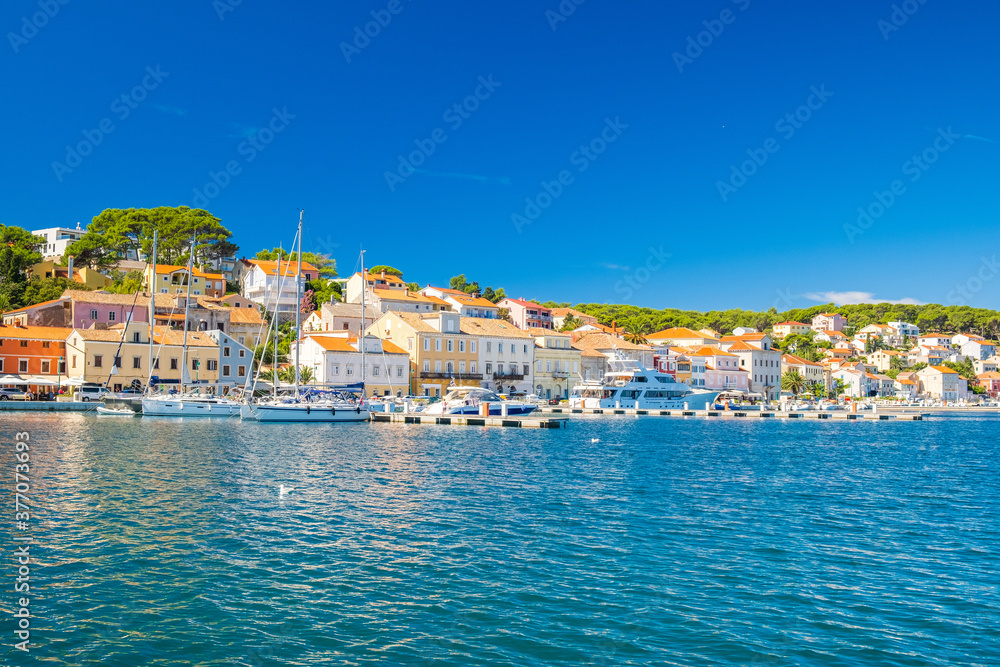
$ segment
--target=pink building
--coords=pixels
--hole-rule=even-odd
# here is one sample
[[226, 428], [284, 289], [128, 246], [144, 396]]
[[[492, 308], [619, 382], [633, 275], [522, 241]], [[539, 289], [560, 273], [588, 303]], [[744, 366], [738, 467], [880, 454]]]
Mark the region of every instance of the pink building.
[[811, 326], [814, 331], [842, 331], [848, 321], [842, 316], [836, 313], [820, 313], [812, 318]]
[[553, 330], [552, 310], [535, 303], [521, 299], [506, 298], [495, 305], [501, 309], [508, 309], [510, 316], [510, 321], [517, 327], [521, 329], [540, 328]]
[[741, 368], [739, 356], [714, 347], [705, 346], [693, 353], [704, 360], [704, 387], [710, 390], [744, 392], [748, 391], [748, 381], [749, 371]]
[[133, 294], [117, 294], [72, 290], [66, 290], [60, 298], [5, 313], [3, 319], [6, 324], [19, 324], [23, 326], [50, 326], [86, 329], [96, 324], [98, 328], [105, 328], [128, 321], [148, 322], [148, 311], [149, 297], [142, 294], [137, 297]]

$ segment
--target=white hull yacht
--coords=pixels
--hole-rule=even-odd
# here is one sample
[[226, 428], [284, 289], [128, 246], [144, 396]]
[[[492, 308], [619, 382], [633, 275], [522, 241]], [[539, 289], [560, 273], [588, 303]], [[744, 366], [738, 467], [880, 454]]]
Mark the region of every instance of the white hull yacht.
[[602, 380], [584, 382], [574, 387], [569, 398], [569, 405], [574, 408], [595, 409], [699, 410], [709, 409], [721, 391], [693, 389], [687, 384], [679, 383], [670, 375], [648, 370], [637, 361], [628, 358], [616, 351], [608, 358], [609, 370]]

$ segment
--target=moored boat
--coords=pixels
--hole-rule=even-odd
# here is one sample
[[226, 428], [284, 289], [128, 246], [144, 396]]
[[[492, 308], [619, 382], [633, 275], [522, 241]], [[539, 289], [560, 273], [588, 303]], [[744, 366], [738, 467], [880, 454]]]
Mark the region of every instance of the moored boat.
[[600, 380], [582, 382], [573, 388], [569, 401], [570, 407], [593, 409], [674, 409], [703, 410], [711, 407], [721, 391], [695, 389], [684, 383], [679, 383], [670, 375], [648, 370], [637, 361], [629, 358], [616, 350], [608, 358], [609, 371]]

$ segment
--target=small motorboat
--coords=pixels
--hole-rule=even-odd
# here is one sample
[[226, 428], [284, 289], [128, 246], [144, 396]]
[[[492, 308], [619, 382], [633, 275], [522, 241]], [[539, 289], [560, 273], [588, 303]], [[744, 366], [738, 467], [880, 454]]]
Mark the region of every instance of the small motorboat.
[[133, 410], [126, 408], [111, 408], [101, 405], [103, 406], [97, 406], [96, 411], [98, 415], [109, 416], [136, 417], [137, 413]]

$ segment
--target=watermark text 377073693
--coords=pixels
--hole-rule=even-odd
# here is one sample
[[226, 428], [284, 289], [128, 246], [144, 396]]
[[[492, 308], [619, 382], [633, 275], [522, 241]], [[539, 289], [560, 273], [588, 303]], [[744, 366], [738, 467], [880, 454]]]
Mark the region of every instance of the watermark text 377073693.
[[15, 468], [13, 477], [14, 487], [14, 518], [15, 534], [13, 538], [15, 566], [13, 589], [15, 596], [12, 606], [14, 619], [16, 624], [14, 634], [17, 640], [14, 644], [15, 649], [30, 652], [32, 616], [30, 609], [31, 571], [30, 494], [32, 474], [29, 438], [27, 431], [14, 434]]

